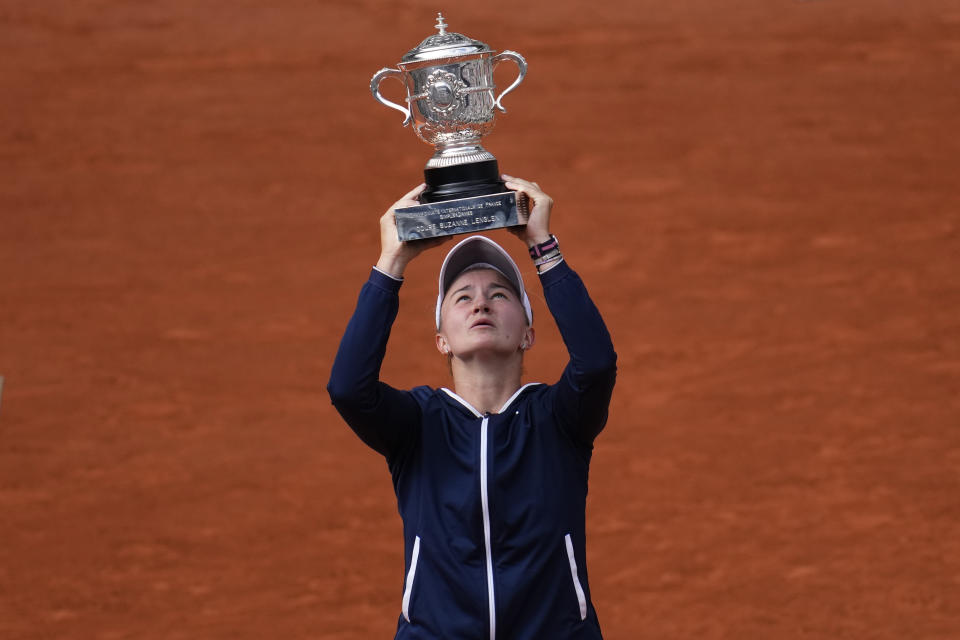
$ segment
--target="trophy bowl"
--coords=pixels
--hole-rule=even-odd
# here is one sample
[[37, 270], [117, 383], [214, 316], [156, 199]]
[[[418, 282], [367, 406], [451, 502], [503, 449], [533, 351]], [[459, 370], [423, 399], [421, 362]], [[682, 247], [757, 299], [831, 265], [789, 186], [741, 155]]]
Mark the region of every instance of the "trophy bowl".
[[[496, 110], [506, 112], [501, 100], [524, 80], [527, 68], [525, 58], [513, 51], [496, 52], [484, 43], [447, 30], [442, 14], [438, 14], [436, 28], [439, 32], [430, 36], [404, 55], [396, 68], [383, 68], [372, 77], [370, 86], [374, 99], [404, 114], [403, 126], [410, 125], [421, 140], [435, 147], [435, 153], [427, 162], [424, 172], [427, 187], [420, 199], [423, 204], [507, 192], [501, 179], [496, 158], [481, 145], [481, 138], [493, 130]], [[493, 69], [504, 60], [517, 63], [519, 75], [499, 96], [494, 97]], [[406, 107], [383, 97], [378, 89], [385, 78], [397, 78], [406, 88]]]

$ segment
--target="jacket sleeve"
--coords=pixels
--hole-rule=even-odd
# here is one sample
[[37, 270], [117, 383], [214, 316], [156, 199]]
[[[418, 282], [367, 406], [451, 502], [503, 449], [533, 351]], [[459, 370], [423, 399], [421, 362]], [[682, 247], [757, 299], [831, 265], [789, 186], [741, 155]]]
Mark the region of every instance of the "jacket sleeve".
[[402, 283], [374, 269], [361, 290], [356, 309], [348, 324], [334, 361], [327, 390], [336, 409], [363, 442], [389, 459], [417, 435], [421, 413], [419, 405], [410, 392], [398, 390], [380, 381], [379, 375], [391, 328], [399, 308], [398, 292]]
[[556, 322], [570, 358], [560, 379], [552, 389], [552, 408], [557, 421], [573, 440], [585, 446], [590, 445], [606, 424], [609, 404], [615, 382], [617, 356], [605, 324], [579, 276], [564, 261], [540, 275], [547, 305]]

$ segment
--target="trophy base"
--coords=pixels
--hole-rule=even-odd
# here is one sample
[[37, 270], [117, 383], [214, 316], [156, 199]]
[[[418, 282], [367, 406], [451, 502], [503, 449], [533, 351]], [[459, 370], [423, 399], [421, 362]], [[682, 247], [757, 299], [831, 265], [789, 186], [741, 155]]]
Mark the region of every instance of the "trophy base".
[[396, 209], [395, 218], [400, 241], [412, 241], [429, 238], [489, 230], [526, 224], [529, 217], [528, 199], [525, 194], [512, 191], [506, 191], [500, 193], [483, 195], [429, 203]]
[[426, 188], [419, 199], [423, 204], [501, 193], [507, 191], [504, 182], [500, 177], [497, 159], [441, 167], [429, 167], [424, 170]]

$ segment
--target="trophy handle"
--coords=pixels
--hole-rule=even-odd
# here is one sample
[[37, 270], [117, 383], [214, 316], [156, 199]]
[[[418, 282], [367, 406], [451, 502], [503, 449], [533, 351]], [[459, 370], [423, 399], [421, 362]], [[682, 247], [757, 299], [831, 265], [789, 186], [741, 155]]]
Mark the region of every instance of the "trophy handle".
[[501, 112], [506, 113], [506, 109], [503, 107], [501, 102], [504, 97], [518, 86], [524, 80], [527, 70], [527, 63], [523, 56], [516, 52], [508, 50], [499, 53], [492, 58], [492, 63], [495, 68], [503, 60], [513, 60], [517, 65], [519, 69], [519, 74], [515, 81], [497, 97], [494, 104]]
[[403, 83], [403, 74], [400, 70], [391, 68], [383, 68], [373, 75], [371, 81], [370, 88], [375, 99], [384, 105], [402, 112], [406, 116], [402, 126], [407, 126], [412, 120], [411, 110], [386, 99], [379, 93], [379, 86], [383, 79], [390, 77], [395, 77]]

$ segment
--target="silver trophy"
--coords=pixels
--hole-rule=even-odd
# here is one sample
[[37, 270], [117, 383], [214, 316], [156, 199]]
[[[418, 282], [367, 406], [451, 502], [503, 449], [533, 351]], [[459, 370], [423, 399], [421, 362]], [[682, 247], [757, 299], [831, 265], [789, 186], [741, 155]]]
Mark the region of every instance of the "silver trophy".
[[[525, 196], [507, 189], [501, 179], [496, 158], [481, 145], [481, 139], [494, 128], [495, 108], [503, 112], [502, 99], [520, 84], [526, 75], [527, 63], [521, 55], [512, 51], [495, 52], [487, 44], [447, 30], [442, 14], [438, 14], [436, 28], [438, 33], [430, 36], [403, 56], [397, 68], [383, 68], [371, 80], [371, 93], [380, 103], [404, 113], [403, 126], [411, 124], [418, 137], [437, 149], [423, 170], [427, 187], [420, 197], [421, 205], [396, 210], [398, 233], [403, 241], [526, 224], [528, 214]], [[498, 96], [494, 98], [493, 68], [507, 59], [515, 62], [520, 70], [517, 79]], [[379, 93], [380, 82], [391, 77], [401, 80], [406, 88], [406, 107], [388, 100]]]

